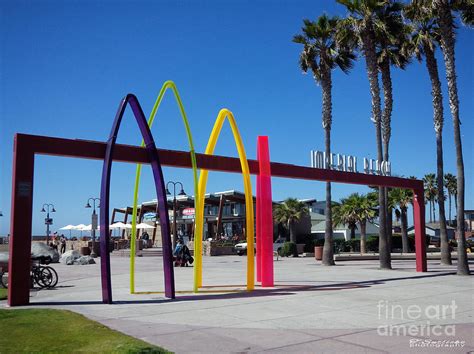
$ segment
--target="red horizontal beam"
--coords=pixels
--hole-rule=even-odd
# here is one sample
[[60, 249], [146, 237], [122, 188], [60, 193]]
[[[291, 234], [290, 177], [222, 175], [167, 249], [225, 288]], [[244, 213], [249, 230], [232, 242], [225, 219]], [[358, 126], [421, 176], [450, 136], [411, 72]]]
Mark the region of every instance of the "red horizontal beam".
[[[409, 179], [387, 176], [374, 175], [314, 168], [289, 164], [271, 162], [271, 173], [272, 177], [300, 179], [375, 186], [398, 187], [412, 189], [423, 189], [423, 182], [419, 180]], [[35, 154], [80, 158], [103, 160], [105, 155], [106, 146], [105, 142], [71, 139], [22, 134], [16, 134], [16, 140]], [[242, 171], [239, 158], [214, 155], [208, 155], [196, 153], [197, 164], [199, 168], [208, 170], [238, 173]], [[117, 144], [113, 157], [114, 161], [149, 164], [147, 154], [144, 148], [136, 146]], [[159, 157], [162, 165], [183, 168], [191, 168], [192, 166], [189, 152], [173, 150], [158, 149]], [[254, 160], [248, 160], [250, 174], [259, 174], [258, 161]]]

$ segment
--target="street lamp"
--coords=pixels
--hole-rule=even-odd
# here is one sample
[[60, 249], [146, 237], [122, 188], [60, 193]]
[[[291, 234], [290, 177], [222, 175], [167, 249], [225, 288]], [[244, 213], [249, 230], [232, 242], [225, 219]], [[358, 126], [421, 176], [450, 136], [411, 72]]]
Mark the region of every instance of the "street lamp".
[[[50, 212], [56, 212], [56, 211], [53, 204], [44, 203], [42, 207], [41, 212], [45, 213], [46, 211], [47, 215], [45, 219], [46, 231], [46, 244], [48, 244], [49, 240], [49, 232], [50, 234], [49, 226], [53, 224], [53, 220], [49, 215]], [[46, 210], [45, 208], [46, 206]]]
[[181, 186], [181, 190], [178, 195], [182, 196], [187, 195], [185, 194], [183, 186], [181, 182], [177, 182], [169, 181], [166, 185], [166, 193], [167, 195], [171, 195], [170, 191], [168, 187], [170, 184], [173, 185], [173, 233], [172, 244], [172, 248], [175, 249], [177, 240], [177, 225], [176, 210], [177, 206], [176, 197], [176, 185], [180, 185]]
[[91, 257], [96, 258], [97, 254], [95, 252], [95, 232], [97, 228], [98, 222], [98, 218], [96, 212], [96, 200], [98, 203], [97, 207], [99, 207], [100, 199], [101, 198], [96, 198], [90, 197], [92, 198], [89, 198], [85, 207], [87, 208], [91, 208], [90, 200], [91, 202], [92, 200], [93, 207], [93, 211], [91, 217], [91, 226], [92, 242], [92, 246]]

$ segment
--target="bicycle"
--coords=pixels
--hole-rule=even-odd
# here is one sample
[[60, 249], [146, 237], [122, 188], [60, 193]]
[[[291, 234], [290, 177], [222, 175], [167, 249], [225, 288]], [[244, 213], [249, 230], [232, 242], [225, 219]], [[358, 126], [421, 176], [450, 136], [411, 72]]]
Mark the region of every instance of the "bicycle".
[[[46, 265], [46, 266], [41, 263], [49, 263], [45, 258], [41, 258], [39, 259], [33, 259], [30, 274], [31, 283], [31, 287], [34, 288], [35, 284], [39, 286], [42, 289], [46, 288], [50, 289], [56, 286], [58, 282], [58, 276], [56, 271], [51, 267]], [[8, 288], [8, 271], [6, 272], [0, 271], [0, 283], [4, 288]]]

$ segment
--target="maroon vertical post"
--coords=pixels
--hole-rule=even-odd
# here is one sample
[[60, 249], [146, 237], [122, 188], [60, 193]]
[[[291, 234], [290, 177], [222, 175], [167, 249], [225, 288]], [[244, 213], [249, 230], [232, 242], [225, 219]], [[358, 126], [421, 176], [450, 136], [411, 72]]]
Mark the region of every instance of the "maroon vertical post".
[[31, 253], [32, 217], [33, 189], [34, 165], [34, 153], [30, 148], [28, 141], [20, 136], [16, 135], [14, 141], [13, 172], [11, 208], [11, 217], [10, 238], [9, 261], [8, 274], [9, 272], [8, 303], [9, 306], [19, 306], [29, 304], [30, 279]]
[[416, 259], [416, 272], [427, 272], [427, 265], [425, 233], [425, 215], [424, 192], [422, 185], [421, 188], [414, 189], [414, 201], [413, 199], [414, 207], [414, 221], [415, 237]]

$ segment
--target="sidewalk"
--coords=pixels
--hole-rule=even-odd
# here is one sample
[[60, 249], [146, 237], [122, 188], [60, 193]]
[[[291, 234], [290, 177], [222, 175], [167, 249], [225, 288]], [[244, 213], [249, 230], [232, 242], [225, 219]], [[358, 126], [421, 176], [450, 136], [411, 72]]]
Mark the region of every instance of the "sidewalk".
[[[286, 258], [275, 263], [276, 288], [258, 289], [253, 292], [228, 292], [241, 289], [245, 278], [245, 256], [204, 257], [204, 285], [209, 286], [225, 285], [225, 293], [177, 294], [176, 300], [167, 300], [160, 294], [129, 295], [128, 257], [111, 257], [115, 305], [103, 305], [100, 301], [100, 265], [78, 266], [54, 265], [61, 279], [58, 289], [32, 293], [31, 301], [34, 306], [69, 309], [83, 314], [112, 328], [179, 353], [199, 352], [214, 353], [271, 351], [276, 352], [426, 352], [440, 351], [467, 352], [473, 350], [474, 308], [472, 299], [474, 287], [473, 277], [454, 276], [455, 266], [439, 266], [437, 261], [429, 261], [429, 273], [415, 273], [415, 261], [405, 260], [393, 261], [394, 270], [378, 270], [378, 261], [341, 261], [336, 267], [324, 267], [310, 258]], [[137, 291], [163, 291], [162, 266], [160, 257], [137, 258]], [[193, 268], [175, 268], [177, 291], [191, 290]], [[454, 345], [456, 340], [464, 343], [464, 347], [447, 348], [448, 343]], [[431, 348], [409, 347], [415, 345], [439, 345], [438, 349]], [[448, 340], [453, 342], [426, 342]], [[208, 286], [205, 291], [216, 290]]]

